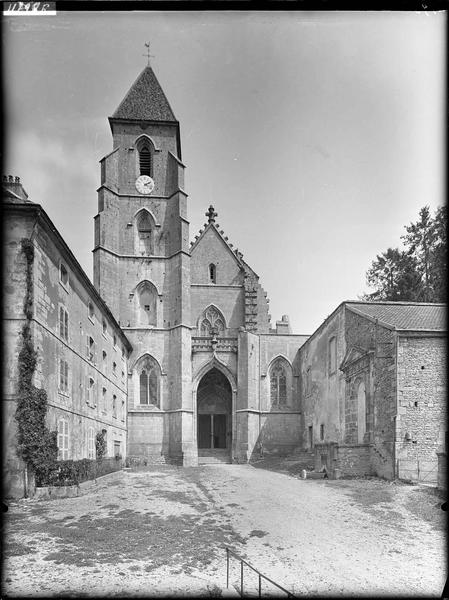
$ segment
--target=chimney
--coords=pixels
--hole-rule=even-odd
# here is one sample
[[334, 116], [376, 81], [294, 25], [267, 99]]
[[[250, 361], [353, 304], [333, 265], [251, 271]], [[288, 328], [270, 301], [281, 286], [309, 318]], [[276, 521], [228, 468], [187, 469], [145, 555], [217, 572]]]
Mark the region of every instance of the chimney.
[[[3, 192], [8, 191], [12, 192], [17, 198], [22, 200], [26, 202], [28, 201], [28, 195], [22, 185], [20, 181], [20, 177], [16, 176], [8, 175], [9, 176], [3, 175], [2, 182]], [[4, 197], [6, 195], [3, 193]]]
[[291, 329], [289, 321], [289, 317], [287, 315], [283, 315], [281, 320], [280, 321], [276, 321], [276, 334], [281, 335], [286, 335], [291, 334]]

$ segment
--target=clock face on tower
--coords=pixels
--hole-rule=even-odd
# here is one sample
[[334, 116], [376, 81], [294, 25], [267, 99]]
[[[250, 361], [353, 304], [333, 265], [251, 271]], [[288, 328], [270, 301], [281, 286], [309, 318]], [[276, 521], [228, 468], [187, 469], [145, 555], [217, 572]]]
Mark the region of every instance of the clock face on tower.
[[138, 192], [146, 195], [150, 194], [153, 190], [155, 185], [154, 180], [150, 176], [146, 175], [142, 175], [137, 178], [135, 185]]

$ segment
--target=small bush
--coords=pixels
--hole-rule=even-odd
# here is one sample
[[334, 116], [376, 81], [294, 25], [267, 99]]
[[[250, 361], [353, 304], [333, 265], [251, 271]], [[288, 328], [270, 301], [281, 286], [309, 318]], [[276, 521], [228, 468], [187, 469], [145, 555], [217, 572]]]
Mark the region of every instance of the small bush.
[[120, 470], [121, 466], [121, 461], [116, 460], [116, 457], [111, 459], [104, 459], [100, 461], [91, 459], [71, 460], [58, 461], [46, 469], [38, 469], [36, 472], [36, 484], [38, 487], [47, 486], [63, 486], [78, 485], [83, 482], [94, 479], [105, 474]]

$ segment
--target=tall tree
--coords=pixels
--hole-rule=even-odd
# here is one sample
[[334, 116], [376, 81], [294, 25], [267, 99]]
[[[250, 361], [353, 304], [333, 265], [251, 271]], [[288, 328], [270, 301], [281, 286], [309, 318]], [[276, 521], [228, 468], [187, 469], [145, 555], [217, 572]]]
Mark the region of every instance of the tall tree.
[[376, 257], [367, 273], [367, 283], [375, 292], [362, 296], [366, 300], [412, 301], [429, 302], [445, 302], [447, 293], [447, 207], [438, 208], [433, 219], [429, 207], [425, 206], [420, 210], [418, 222], [405, 226], [406, 234], [400, 237], [404, 243], [405, 249], [391, 248]]
[[432, 255], [435, 243], [435, 230], [434, 223], [431, 216], [429, 206], [424, 206], [419, 213], [419, 220], [405, 227], [407, 234], [401, 237], [407, 249], [408, 254], [417, 258], [417, 267], [421, 277], [421, 280], [419, 296], [422, 301], [427, 302], [434, 300], [434, 288], [431, 273], [431, 269]]
[[405, 301], [416, 300], [415, 296], [419, 282], [416, 260], [407, 253], [396, 248], [388, 248], [387, 251], [377, 256], [371, 267], [367, 273], [367, 284], [376, 290], [373, 293], [364, 295], [364, 300], [376, 300]]
[[435, 301], [442, 302], [447, 302], [447, 206], [437, 208], [434, 220], [434, 234], [435, 240], [432, 255], [431, 266], [430, 270], [435, 296]]

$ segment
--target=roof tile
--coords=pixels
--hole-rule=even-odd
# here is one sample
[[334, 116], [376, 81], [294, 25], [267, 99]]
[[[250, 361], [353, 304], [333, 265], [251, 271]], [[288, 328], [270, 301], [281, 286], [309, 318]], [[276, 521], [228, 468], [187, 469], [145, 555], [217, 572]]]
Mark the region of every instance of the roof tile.
[[443, 304], [407, 303], [400, 302], [396, 303], [377, 303], [349, 302], [345, 305], [349, 308], [353, 308], [373, 318], [376, 318], [385, 323], [397, 329], [417, 331], [437, 330], [446, 331], [447, 328], [446, 315], [447, 306]]
[[111, 118], [156, 121], [168, 121], [177, 122], [173, 112], [163, 91], [151, 67], [147, 66], [138, 77]]

